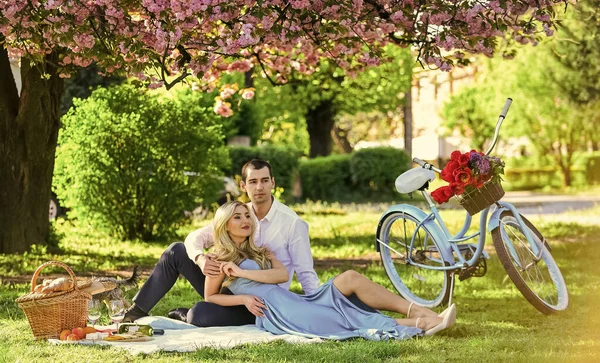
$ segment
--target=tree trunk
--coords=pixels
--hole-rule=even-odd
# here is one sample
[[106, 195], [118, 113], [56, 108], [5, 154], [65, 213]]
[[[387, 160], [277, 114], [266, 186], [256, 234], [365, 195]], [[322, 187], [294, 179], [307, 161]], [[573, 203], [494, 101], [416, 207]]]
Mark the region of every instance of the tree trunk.
[[563, 179], [563, 186], [568, 187], [570, 187], [572, 184], [572, 176], [571, 169], [570, 165], [566, 165], [561, 168], [562, 169]]
[[404, 117], [404, 148], [410, 159], [412, 160], [412, 150], [413, 128], [412, 101], [412, 81], [406, 93], [405, 100], [403, 111]]
[[[56, 54], [48, 55], [44, 64], [31, 65], [26, 59], [22, 59], [21, 68], [22, 91], [19, 95], [11, 70], [7, 50], [0, 46], [0, 253], [24, 252], [33, 244], [47, 244], [49, 229], [48, 210], [55, 154], [60, 120], [59, 115], [60, 101], [63, 90], [63, 82], [52, 65], [58, 63]], [[42, 79], [42, 73], [49, 75], [49, 79]]]
[[307, 130], [309, 135], [310, 143], [310, 148], [309, 157], [312, 158], [319, 156], [326, 156], [330, 154], [332, 149], [332, 138], [331, 133], [333, 128], [335, 111], [333, 105], [333, 100], [328, 99], [326, 100], [321, 100], [315, 108], [309, 110], [306, 115]]
[[350, 153], [353, 151], [353, 147], [348, 139], [348, 132], [351, 130], [340, 128], [338, 125], [334, 124], [332, 132], [333, 140], [339, 149], [344, 153]]

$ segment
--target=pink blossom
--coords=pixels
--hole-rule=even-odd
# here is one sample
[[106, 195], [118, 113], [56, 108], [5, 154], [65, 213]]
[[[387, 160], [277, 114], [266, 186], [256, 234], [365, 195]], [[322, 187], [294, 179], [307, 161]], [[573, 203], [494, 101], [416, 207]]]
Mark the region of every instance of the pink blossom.
[[239, 91], [241, 92], [241, 96], [242, 98], [247, 100], [252, 99], [255, 95], [255, 89], [253, 88], [246, 88]]
[[215, 99], [214, 111], [215, 113], [220, 115], [224, 117], [229, 117], [233, 115], [233, 111], [231, 109], [231, 104], [227, 102], [225, 102], [218, 98]]
[[221, 99], [227, 99], [237, 92], [238, 88], [237, 84], [226, 84], [228, 85], [223, 85], [220, 90], [220, 95]]
[[[26, 56], [36, 60], [55, 51], [59, 52], [60, 73], [68, 74], [93, 60], [109, 72], [120, 68], [143, 79], [140, 72], [147, 71], [151, 74], [164, 74], [170, 81], [185, 72], [192, 72], [199, 89], [211, 90], [219, 86], [219, 79], [224, 72], [249, 72], [259, 61], [269, 75], [280, 81], [286, 81], [292, 72], [311, 74], [326, 59], [345, 69], [348, 75], [354, 75], [380, 63], [381, 50], [389, 41], [390, 33], [405, 41], [404, 45], [418, 47], [420, 60], [443, 70], [451, 70], [457, 58], [463, 58], [462, 65], [468, 61], [464, 54], [481, 54], [492, 56], [495, 51], [495, 38], [507, 36], [519, 43], [535, 45], [543, 36], [551, 36], [555, 30], [552, 7], [556, 0], [423, 1], [389, 1], [265, 0], [261, 2], [249, 0], [145, 0], [138, 1], [98, 0], [67, 1], [63, 0], [0, 0], [0, 33], [9, 55], [17, 57]], [[231, 97], [238, 90], [223, 89], [223, 99]], [[228, 114], [232, 108], [222, 103], [218, 113]], [[151, 87], [158, 87], [161, 80], [156, 79], [151, 81]]]

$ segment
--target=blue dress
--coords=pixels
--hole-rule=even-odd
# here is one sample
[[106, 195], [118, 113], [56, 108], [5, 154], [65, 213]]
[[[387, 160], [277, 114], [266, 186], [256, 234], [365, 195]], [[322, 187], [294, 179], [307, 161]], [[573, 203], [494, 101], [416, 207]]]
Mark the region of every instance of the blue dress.
[[[371, 312], [361, 309], [348, 300], [333, 284], [333, 278], [329, 280], [314, 293], [309, 295], [299, 295], [289, 291], [275, 284], [265, 284], [243, 278], [237, 278], [230, 284], [229, 289], [235, 294], [244, 294], [253, 295], [261, 298], [267, 307], [264, 311], [264, 317], [256, 317], [256, 326], [275, 334], [292, 334], [312, 338], [317, 337], [326, 339], [341, 340], [357, 337], [373, 340], [406, 339], [422, 334], [422, 330], [418, 328], [399, 325], [394, 319], [378, 312]], [[239, 265], [243, 269], [257, 270], [261, 268], [254, 260], [245, 260]]]

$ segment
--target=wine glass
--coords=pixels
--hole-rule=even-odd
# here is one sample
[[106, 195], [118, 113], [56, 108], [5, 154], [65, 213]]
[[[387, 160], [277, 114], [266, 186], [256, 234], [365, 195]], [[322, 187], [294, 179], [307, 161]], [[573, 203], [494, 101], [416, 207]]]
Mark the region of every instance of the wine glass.
[[124, 319], [125, 311], [124, 305], [122, 300], [110, 300], [109, 303], [109, 317], [113, 323], [116, 323], [116, 328], [118, 333], [118, 331], [119, 323]]
[[88, 319], [92, 325], [93, 328], [95, 324], [98, 321], [101, 316], [101, 303], [98, 299], [93, 299], [89, 301], [88, 310]]

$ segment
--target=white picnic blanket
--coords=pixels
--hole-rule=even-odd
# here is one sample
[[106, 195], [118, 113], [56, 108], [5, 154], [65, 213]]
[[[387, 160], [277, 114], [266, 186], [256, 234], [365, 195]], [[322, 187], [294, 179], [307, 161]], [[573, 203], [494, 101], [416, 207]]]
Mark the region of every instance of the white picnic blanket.
[[144, 342], [89, 341], [85, 340], [74, 342], [67, 342], [54, 339], [47, 340], [53, 344], [62, 344], [75, 343], [89, 345], [108, 345], [125, 350], [132, 354], [149, 354], [159, 351], [171, 351], [184, 352], [193, 351], [204, 348], [231, 348], [243, 344], [249, 344], [264, 343], [276, 340], [283, 340], [290, 343], [314, 343], [323, 341], [317, 338], [311, 339], [289, 334], [281, 335], [275, 335], [258, 328], [254, 325], [200, 328], [187, 324], [178, 322], [162, 317], [148, 317], [137, 320], [141, 324], [148, 324], [156, 328], [165, 328], [165, 335], [153, 335], [153, 340]]

